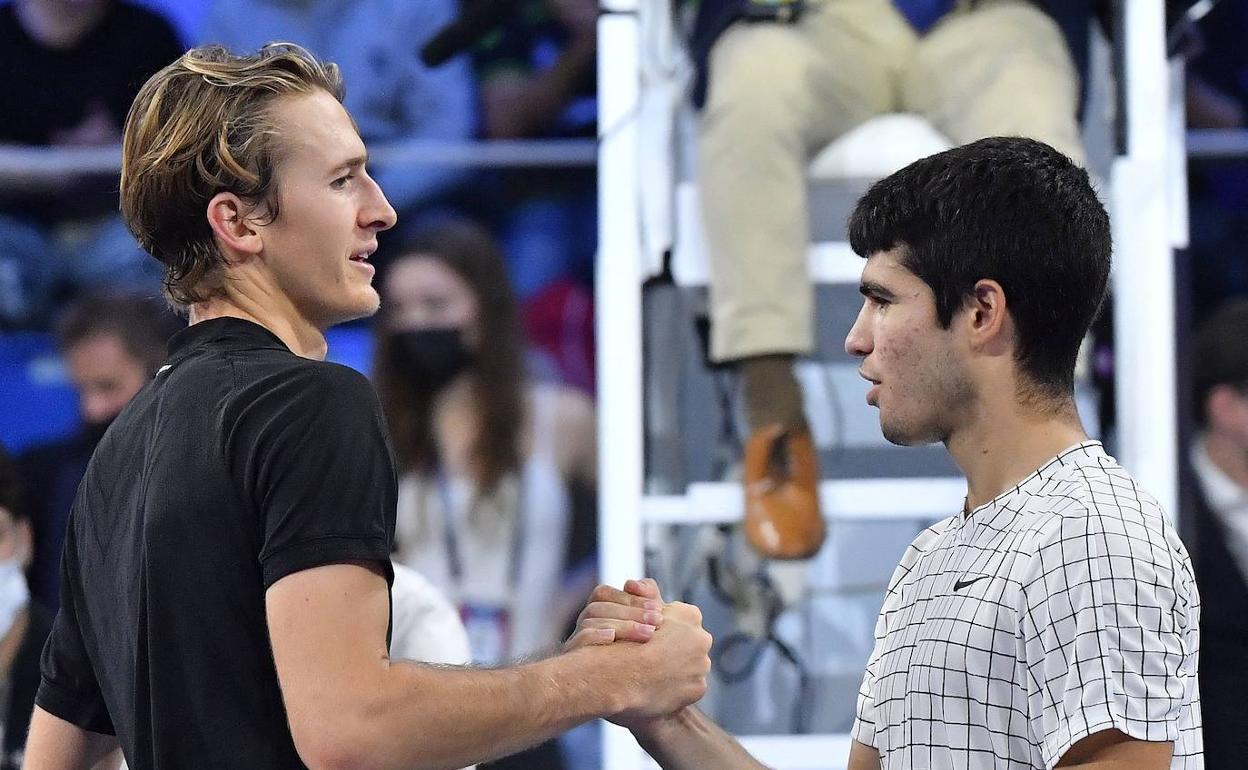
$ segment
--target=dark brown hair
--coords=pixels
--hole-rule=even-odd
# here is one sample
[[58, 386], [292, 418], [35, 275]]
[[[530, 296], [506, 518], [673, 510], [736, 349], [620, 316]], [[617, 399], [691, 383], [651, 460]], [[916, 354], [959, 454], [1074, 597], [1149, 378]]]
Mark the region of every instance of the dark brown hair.
[[[404, 260], [418, 257], [439, 260], [467, 283], [478, 302], [480, 341], [472, 369], [474, 398], [478, 420], [478, 435], [473, 439], [471, 453], [476, 481], [482, 494], [492, 492], [507, 473], [517, 470], [520, 464], [519, 436], [524, 419], [525, 372], [517, 306], [500, 249], [485, 229], [467, 222], [450, 222], [420, 233], [407, 242], [389, 268]], [[392, 436], [401, 470], [432, 471], [439, 459], [432, 425], [434, 392], [418, 386], [394, 370], [391, 364], [391, 340], [384, 296], [381, 322], [375, 326], [377, 338], [374, 367], [379, 394]]]

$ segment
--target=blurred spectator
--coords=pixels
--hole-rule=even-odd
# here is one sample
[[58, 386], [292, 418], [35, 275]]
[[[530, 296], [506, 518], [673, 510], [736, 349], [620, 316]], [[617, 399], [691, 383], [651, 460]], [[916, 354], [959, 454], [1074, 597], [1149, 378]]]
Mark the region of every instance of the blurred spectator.
[[59, 563], [69, 511], [91, 454], [116, 415], [151, 378], [166, 356], [166, 341], [176, 329], [176, 321], [159, 301], [130, 295], [91, 294], [68, 306], [57, 328], [57, 341], [72, 383], [78, 394], [82, 424], [77, 434], [63, 440], [35, 447], [20, 457], [22, 476], [31, 492], [27, 499], [35, 540], [35, 548], [29, 574], [32, 593], [40, 603], [53, 609], [59, 608]]
[[[204, 23], [204, 42], [219, 43], [234, 51], [252, 51], [269, 42], [281, 40], [301, 44], [323, 59], [337, 63], [350, 87], [343, 102], [356, 122], [362, 138], [369, 145], [406, 140], [464, 141], [472, 138], [474, 127], [474, 89], [468, 57], [458, 57], [436, 68], [424, 67], [418, 56], [420, 48], [437, 31], [453, 19], [456, 9], [454, 0], [213, 0]], [[439, 166], [374, 166], [373, 176], [399, 215], [399, 228], [408, 228], [435, 215], [466, 177], [461, 169]]]
[[526, 337], [534, 347], [535, 356], [540, 356], [543, 368], [540, 372], [532, 372], [543, 380], [562, 383], [578, 389], [592, 396], [595, 392], [595, 341], [593, 296], [590, 289], [566, 279], [554, 282], [535, 297], [522, 305], [521, 315]]
[[[703, 3], [695, 28], [695, 57], [701, 68], [696, 100], [706, 100], [699, 124], [699, 186], [711, 258], [712, 357], [739, 365], [750, 438], [745, 448], [746, 532], [819, 532], [819, 538], [781, 537], [779, 542], [750, 541], [768, 557], [808, 556], [822, 543], [816, 490], [790, 469], [816, 465], [792, 360], [813, 350], [813, 290], [805, 264], [810, 235], [805, 195], [807, 164], [821, 148], [875, 115], [902, 110], [919, 114], [956, 144], [992, 135], [1022, 135], [1040, 139], [1082, 162], [1083, 152], [1076, 116], [1080, 83], [1061, 28], [1037, 3], [1021, 0], [968, 3], [951, 0], [851, 0], [807, 4], [795, 19], [784, 20], [796, 3], [716, 0]], [[786, 527], [784, 521], [810, 522], [810, 526]], [[770, 13], [776, 19], [746, 21]]]
[[1197, 332], [1194, 353], [1194, 391], [1197, 421], [1201, 431], [1189, 451], [1191, 473], [1188, 479], [1185, 517], [1188, 521], [1194, 569], [1201, 598], [1201, 650], [1199, 671], [1206, 765], [1212, 770], [1243, 767], [1248, 752], [1248, 703], [1243, 696], [1248, 689], [1248, 300], [1239, 300], [1217, 311]]
[[[447, 224], [415, 238], [401, 250], [382, 280], [383, 305], [375, 365], [378, 387], [397, 452], [400, 474], [394, 561], [415, 568], [455, 602], [466, 625], [475, 663], [495, 664], [551, 649], [593, 585], [592, 550], [583, 556], [589, 567], [573, 572], [578, 558], [567, 554], [574, 529], [592, 525], [592, 513], [574, 514], [574, 488], [593, 488], [596, 482], [593, 408], [586, 397], [570, 389], [531, 384], [525, 373], [516, 308], [501, 255], [484, 230], [468, 224]], [[488, 767], [561, 767], [556, 746], [551, 743]]]
[[4, 693], [0, 710], [0, 770], [17, 770], [20, 766], [35, 695], [40, 679], [40, 654], [53, 623], [53, 612], [31, 601], [23, 569], [31, 557], [32, 535], [30, 522], [20, 499], [20, 483], [16, 467], [6, 452], [0, 447], [0, 692]]
[[[507, 20], [481, 40], [476, 55], [485, 135], [492, 139], [551, 138], [595, 138], [597, 129], [596, 76], [596, 26], [598, 8], [596, 0], [521, 0]], [[529, 302], [562, 278], [590, 287], [597, 231], [596, 185], [594, 169], [527, 169], [504, 175], [505, 205], [502, 240], [513, 284], [521, 302]]]
[[[131, 100], [148, 77], [183, 52], [171, 26], [157, 14], [120, 0], [17, 0], [0, 6], [0, 76], [7, 85], [0, 95], [0, 146], [83, 147], [117, 145]], [[46, 322], [57, 296], [88, 286], [159, 285], [159, 271], [126, 230], [119, 217], [116, 174], [90, 177], [70, 173], [51, 179], [6, 172], [0, 175], [0, 326], [27, 326]]]

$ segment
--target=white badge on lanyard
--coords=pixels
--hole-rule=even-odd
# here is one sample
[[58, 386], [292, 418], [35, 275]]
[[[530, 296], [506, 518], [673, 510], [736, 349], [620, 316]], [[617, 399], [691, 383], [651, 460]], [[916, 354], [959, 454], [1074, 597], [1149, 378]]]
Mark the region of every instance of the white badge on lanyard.
[[[460, 600], [459, 605], [460, 616], [467, 633], [472, 662], [479, 665], [495, 665], [507, 662], [511, 655], [510, 611], [506, 604]], [[449, 576], [457, 589], [462, 589], [463, 569], [455, 520], [452, 510], [454, 504], [448, 479], [439, 468], [435, 476], [443, 507], [444, 537]], [[518, 493], [511, 546], [508, 554], [507, 577], [510, 590], [517, 590], [520, 574], [521, 551], [523, 546], [523, 483]]]
[[509, 610], [503, 606], [480, 603], [462, 603], [460, 607], [460, 614], [467, 634], [472, 662], [478, 665], [495, 665], [507, 661], [510, 651]]

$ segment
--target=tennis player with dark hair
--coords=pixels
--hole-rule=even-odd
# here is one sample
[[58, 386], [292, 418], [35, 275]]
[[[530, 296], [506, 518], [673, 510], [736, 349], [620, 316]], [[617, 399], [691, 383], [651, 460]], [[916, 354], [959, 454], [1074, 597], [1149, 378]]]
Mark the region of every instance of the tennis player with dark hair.
[[[1110, 268], [1111, 239], [1108, 217], [1083, 170], [1048, 145], [1022, 138], [988, 138], [920, 160], [872, 186], [850, 219], [851, 245], [867, 261], [859, 285], [865, 301], [844, 345], [857, 358], [886, 439], [903, 446], [942, 442], [968, 478], [964, 508], [918, 535], [889, 582], [859, 697], [849, 766], [851, 770], [919, 768], [1029, 768], [1078, 767], [1193, 770], [1203, 767], [1197, 671], [1200, 604], [1188, 553], [1158, 505], [1083, 429], [1073, 401], [1073, 372], [1079, 346], [1103, 301]], [[756, 767], [757, 763], [695, 708], [668, 718], [626, 722], [665, 768]], [[622, 592], [601, 585], [581, 618], [582, 630], [609, 628], [625, 639], [642, 601], [659, 599], [655, 583], [631, 581]]]
[[702, 697], [710, 643], [695, 609], [685, 606], [653, 607], [637, 628], [652, 644], [597, 646], [514, 667], [486, 670], [429, 666], [389, 659], [391, 554], [395, 523], [395, 466], [376, 394], [362, 374], [325, 361], [327, 327], [379, 309], [369, 257], [396, 214], [366, 170], [366, 151], [345, 108], [337, 69], [296, 46], [275, 43], [250, 56], [234, 56], [218, 46], [194, 49], [153, 77], [139, 92], [125, 127], [121, 192], [123, 215], [142, 246], [165, 265], [168, 295], [189, 310], [190, 326], [173, 337], [169, 358], [113, 423], [91, 460], [71, 513], [63, 560], [60, 610], [42, 660], [42, 681], [27, 747], [26, 766], [43, 770], [84, 768], [119, 744], [131, 770], [206, 768], [447, 768], [509, 754], [597, 716], [667, 714]]

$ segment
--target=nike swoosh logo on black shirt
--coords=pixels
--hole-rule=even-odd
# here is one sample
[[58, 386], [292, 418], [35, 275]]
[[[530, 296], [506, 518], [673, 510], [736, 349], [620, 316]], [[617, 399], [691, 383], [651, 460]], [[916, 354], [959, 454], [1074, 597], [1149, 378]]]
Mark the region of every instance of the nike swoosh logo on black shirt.
[[974, 583], [989, 577], [988, 575], [981, 575], [968, 580], [961, 580], [955, 581], [953, 588], [955, 592], [959, 591], [968, 586]]

